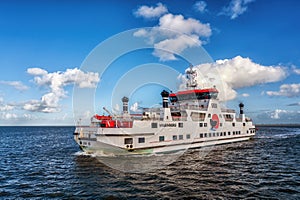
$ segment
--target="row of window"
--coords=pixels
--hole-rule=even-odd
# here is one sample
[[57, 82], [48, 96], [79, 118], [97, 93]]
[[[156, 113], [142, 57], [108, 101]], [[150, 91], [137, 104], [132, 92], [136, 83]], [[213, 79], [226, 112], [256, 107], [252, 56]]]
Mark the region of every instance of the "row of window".
[[[207, 127], [207, 123], [199, 123], [199, 126], [202, 127]], [[222, 127], [222, 123], [219, 123], [219, 126]], [[232, 126], [235, 127], [235, 123], [232, 123]], [[246, 123], [243, 123], [243, 126], [246, 126]]]
[[[156, 123], [152, 123], [151, 126], [151, 128], [158, 128], [158, 124]], [[207, 127], [207, 123], [199, 123], [199, 126], [202, 127]], [[178, 127], [182, 128], [183, 127], [183, 123], [181, 121], [179, 124], [178, 122]], [[232, 123], [232, 126], [235, 127], [235, 123]], [[222, 127], [222, 123], [220, 123], [219, 126]], [[243, 123], [243, 126], [246, 126], [246, 123]], [[174, 127], [176, 127], [175, 125]]]
[[[174, 140], [183, 140], [184, 138], [184, 136], [182, 135], [173, 135], [172, 138]], [[159, 140], [160, 142], [165, 141], [165, 137], [163, 136], [159, 136]], [[186, 137], [186, 139], [190, 139], [191, 138], [190, 134], [187, 134]]]
[[[231, 134], [230, 130], [229, 132], [225, 133], [227, 132], [221, 132], [205, 133], [200, 133], [199, 137], [201, 138], [208, 137], [213, 137], [224, 136], [228, 135], [229, 137]], [[232, 135], [240, 135], [241, 133], [241, 131], [234, 131], [233, 130]]]
[[[255, 133], [255, 129], [251, 129], [250, 132], [251, 133]], [[249, 133], [247, 129], [247, 135]]]
[[[178, 140], [176, 139], [183, 140], [184, 139], [183, 135], [180, 135], [176, 136], [178, 135], [173, 135], [172, 138], [174, 140]], [[190, 134], [187, 134], [186, 137], [186, 139], [190, 139]]]
[[[199, 123], [199, 126], [202, 127], [207, 127], [207, 123]], [[219, 123], [219, 126], [222, 127], [222, 123]]]
[[[220, 132], [204, 133], [200, 133], [199, 136], [200, 138], [211, 137], [228, 136], [226, 135], [230, 136], [231, 134], [231, 132], [229, 131], [227, 132]], [[172, 138], [174, 140], [183, 140], [184, 138], [184, 136], [182, 135], [173, 135]], [[133, 143], [133, 139], [131, 138], [125, 138], [125, 144], [131, 144]], [[145, 143], [145, 139], [144, 137], [140, 137], [139, 139], [138, 137], [138, 143]], [[233, 130], [232, 135], [241, 135], [241, 131], [234, 131]], [[160, 142], [165, 141], [165, 136], [159, 136], [159, 140]], [[252, 133], [256, 132], [254, 131], [256, 130], [252, 129], [246, 132], [247, 134]], [[186, 134], [186, 139], [190, 139], [191, 138], [190, 134]]]

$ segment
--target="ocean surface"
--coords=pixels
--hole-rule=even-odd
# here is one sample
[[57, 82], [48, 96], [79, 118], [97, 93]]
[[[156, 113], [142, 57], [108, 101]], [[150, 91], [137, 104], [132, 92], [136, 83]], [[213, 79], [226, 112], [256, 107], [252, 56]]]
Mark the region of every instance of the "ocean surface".
[[246, 142], [226, 144], [205, 149], [188, 150], [169, 165], [162, 165], [159, 169], [140, 173], [130, 173], [113, 169], [100, 162], [98, 158], [81, 153], [73, 138], [74, 127], [0, 127], [0, 199], [300, 199], [300, 128], [282, 127], [260, 127], [255, 138]]

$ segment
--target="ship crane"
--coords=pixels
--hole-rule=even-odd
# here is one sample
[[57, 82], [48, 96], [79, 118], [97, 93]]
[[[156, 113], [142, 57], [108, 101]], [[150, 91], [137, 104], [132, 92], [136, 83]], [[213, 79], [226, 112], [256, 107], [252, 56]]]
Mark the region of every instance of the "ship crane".
[[104, 112], [105, 111], [111, 116], [115, 117], [115, 114], [111, 113], [109, 110], [104, 107], [103, 108]]

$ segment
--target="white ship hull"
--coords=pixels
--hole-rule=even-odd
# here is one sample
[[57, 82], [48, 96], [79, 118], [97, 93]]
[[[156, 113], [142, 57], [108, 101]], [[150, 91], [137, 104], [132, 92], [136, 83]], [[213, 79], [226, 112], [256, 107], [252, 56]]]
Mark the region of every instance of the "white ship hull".
[[[146, 129], [142, 132], [136, 132], [141, 128], [136, 128], [128, 129], [122, 128], [108, 129], [96, 127], [77, 127], [74, 136], [82, 150], [88, 153], [103, 155], [125, 155], [148, 154], [152, 154], [169, 153], [186, 150], [190, 148], [201, 148], [201, 147], [218, 145], [228, 143], [246, 141], [252, 138], [255, 134], [255, 128], [250, 121], [248, 126], [239, 127], [232, 129], [213, 130], [195, 127], [200, 123], [195, 123], [193, 128], [192, 123], [176, 122], [177, 123], [181, 123], [186, 124], [187, 128], [170, 127], [158, 128], [155, 133], [152, 129]], [[125, 139], [132, 139], [131, 144], [126, 144]], [[139, 138], [144, 138], [144, 143], [139, 143]], [[160, 136], [164, 136], [164, 141], [159, 141]], [[146, 122], [150, 125], [154, 122]], [[173, 124], [169, 122], [165, 124]], [[133, 131], [134, 129], [135, 131], [130, 133], [129, 131]]]

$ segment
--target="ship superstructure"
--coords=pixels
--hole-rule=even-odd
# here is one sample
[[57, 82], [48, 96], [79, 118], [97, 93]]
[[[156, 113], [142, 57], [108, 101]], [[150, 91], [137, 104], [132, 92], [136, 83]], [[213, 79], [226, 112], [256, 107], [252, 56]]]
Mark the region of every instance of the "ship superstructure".
[[186, 90], [170, 93], [164, 89], [161, 93], [162, 103], [162, 108], [145, 108], [141, 114], [129, 114], [128, 107], [129, 98], [125, 97], [122, 98], [123, 106], [123, 111], [121, 115], [93, 115], [90, 126], [84, 126], [78, 125], [74, 133], [74, 138], [82, 150], [88, 153], [96, 153], [111, 155], [146, 154], [161, 153], [166, 153], [193, 148], [248, 140], [255, 135], [255, 127], [250, 118], [246, 117], [243, 110], [245, 104], [239, 103], [240, 109], [238, 115], [233, 109], [222, 108], [218, 99], [218, 91], [216, 87], [204, 88], [199, 88], [196, 81], [197, 73], [192, 67], [186, 71], [187, 79]]

